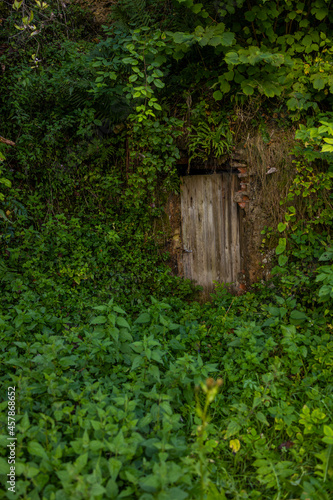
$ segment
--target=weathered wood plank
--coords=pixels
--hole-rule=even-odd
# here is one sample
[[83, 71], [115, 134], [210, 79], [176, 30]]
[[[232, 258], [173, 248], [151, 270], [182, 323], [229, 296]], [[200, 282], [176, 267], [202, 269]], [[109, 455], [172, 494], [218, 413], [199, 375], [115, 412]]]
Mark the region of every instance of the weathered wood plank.
[[187, 176], [182, 178], [181, 202], [182, 224], [182, 240], [184, 248], [183, 259], [184, 276], [193, 280], [204, 287], [206, 292], [212, 291], [214, 287], [213, 281], [224, 282], [235, 282], [241, 269], [241, 255], [240, 220], [239, 207], [233, 200], [233, 194], [238, 190], [238, 180], [237, 175], [222, 172], [222, 174]]

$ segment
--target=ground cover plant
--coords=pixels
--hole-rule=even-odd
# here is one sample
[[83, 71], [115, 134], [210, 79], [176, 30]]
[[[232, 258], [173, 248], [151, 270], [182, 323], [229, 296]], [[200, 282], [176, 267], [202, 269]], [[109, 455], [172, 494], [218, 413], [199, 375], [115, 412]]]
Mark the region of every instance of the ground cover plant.
[[[49, 499], [125, 498], [147, 500], [220, 499], [331, 500], [333, 489], [333, 330], [332, 157], [332, 14], [328, 0], [275, 2], [217, 2], [120, 0], [104, 7], [100, 3], [18, 0], [1, 3], [0, 82], [0, 376], [2, 391], [0, 423], [0, 498]], [[183, 153], [193, 162], [226, 157], [237, 147], [243, 148], [250, 129], [261, 135], [263, 144], [270, 143], [269, 126], [284, 130], [295, 130], [286, 196], [280, 196], [279, 222], [263, 229], [263, 251], [274, 253], [270, 279], [235, 297], [220, 283], [208, 303], [199, 303], [196, 285], [172, 275], [166, 244], [171, 228], [163, 209], [170, 193], [180, 191], [176, 165]], [[15, 433], [15, 491], [8, 490], [8, 432]]]
[[[231, 296], [222, 288], [208, 305], [188, 304], [177, 298], [162, 302], [152, 298], [150, 306], [144, 305], [139, 312], [128, 314], [112, 300], [91, 308], [87, 321], [72, 325], [69, 318], [51, 312], [50, 307], [26, 304], [16, 305], [3, 312], [0, 325], [2, 352], [1, 378], [3, 384], [17, 387], [17, 498], [319, 498], [329, 498], [332, 485], [332, 344], [331, 339], [332, 315], [327, 303], [319, 299], [322, 286], [320, 273], [311, 285], [312, 305], [306, 308], [301, 298], [294, 298], [274, 288], [238, 297]], [[5, 445], [0, 463], [2, 472], [7, 466]], [[217, 395], [214, 378], [224, 381]], [[5, 400], [1, 407], [4, 411], [8, 405]]]

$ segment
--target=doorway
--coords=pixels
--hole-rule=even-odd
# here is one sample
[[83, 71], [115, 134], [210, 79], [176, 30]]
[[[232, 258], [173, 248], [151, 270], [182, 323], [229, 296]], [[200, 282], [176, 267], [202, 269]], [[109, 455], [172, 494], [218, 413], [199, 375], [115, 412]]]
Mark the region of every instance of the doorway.
[[181, 200], [181, 214], [183, 254], [183, 263], [184, 277], [192, 280], [203, 287], [206, 293], [212, 292], [214, 288], [214, 281], [228, 283], [235, 283], [242, 268], [241, 219], [239, 206], [234, 200], [234, 195], [238, 190], [238, 179], [237, 174], [226, 172], [207, 175], [191, 175], [182, 177]]

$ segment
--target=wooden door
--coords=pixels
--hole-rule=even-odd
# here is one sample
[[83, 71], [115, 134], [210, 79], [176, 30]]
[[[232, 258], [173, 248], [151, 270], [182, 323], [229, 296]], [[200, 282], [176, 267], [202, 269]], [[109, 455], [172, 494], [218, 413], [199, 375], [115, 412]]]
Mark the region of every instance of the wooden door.
[[214, 287], [213, 281], [229, 283], [237, 281], [237, 274], [241, 271], [241, 245], [240, 228], [241, 222], [238, 204], [233, 201], [234, 194], [238, 189], [238, 176], [230, 173], [218, 173], [220, 174], [186, 176], [182, 178], [181, 203], [182, 225], [183, 262], [184, 276], [195, 281], [199, 285], [203, 286], [206, 292], [211, 292]]

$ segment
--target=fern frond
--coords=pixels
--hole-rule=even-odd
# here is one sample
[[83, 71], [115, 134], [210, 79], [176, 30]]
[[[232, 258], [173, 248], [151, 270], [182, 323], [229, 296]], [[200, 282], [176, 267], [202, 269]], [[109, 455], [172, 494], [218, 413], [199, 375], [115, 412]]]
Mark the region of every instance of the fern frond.
[[138, 28], [144, 26], [150, 26], [154, 20], [147, 8], [147, 4], [146, 0], [120, 0], [115, 7], [113, 7], [111, 16], [113, 20], [117, 23], [120, 28], [124, 29], [128, 29], [132, 27]]

